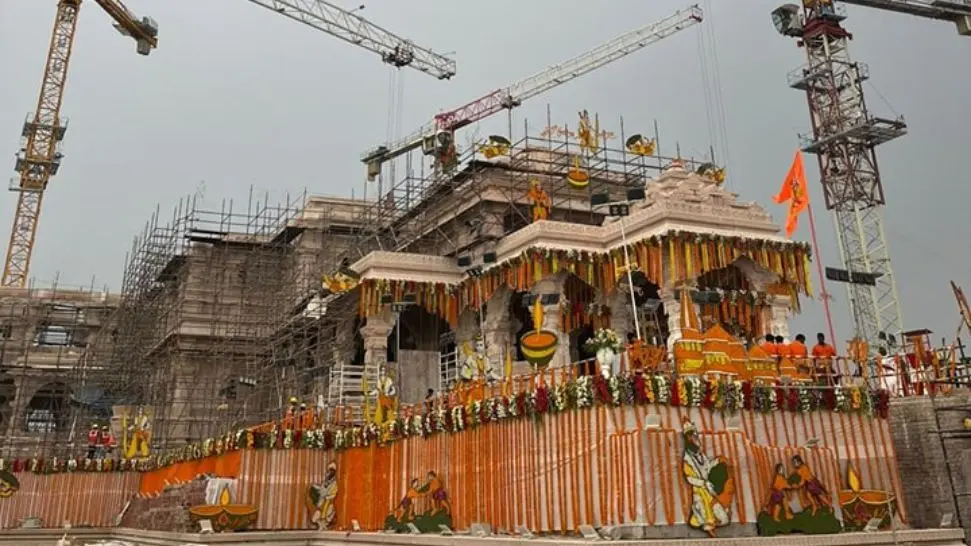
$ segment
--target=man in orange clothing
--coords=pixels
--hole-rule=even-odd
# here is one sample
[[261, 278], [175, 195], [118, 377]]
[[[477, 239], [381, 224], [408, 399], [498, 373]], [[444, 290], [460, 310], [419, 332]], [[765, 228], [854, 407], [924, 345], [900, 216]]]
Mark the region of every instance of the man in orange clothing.
[[777, 362], [780, 355], [779, 348], [775, 341], [775, 336], [772, 334], [766, 334], [763, 342], [760, 344], [760, 348], [771, 358]]
[[808, 350], [805, 344], [806, 339], [803, 334], [797, 334], [794, 341], [789, 344], [789, 353], [798, 370], [802, 373], [809, 375], [811, 369], [808, 360]]
[[835, 371], [833, 368], [834, 361], [833, 360], [836, 356], [836, 352], [834, 348], [826, 342], [824, 333], [817, 333], [817, 343], [812, 350], [812, 357], [814, 361], [817, 377], [826, 384], [832, 385], [835, 377]]

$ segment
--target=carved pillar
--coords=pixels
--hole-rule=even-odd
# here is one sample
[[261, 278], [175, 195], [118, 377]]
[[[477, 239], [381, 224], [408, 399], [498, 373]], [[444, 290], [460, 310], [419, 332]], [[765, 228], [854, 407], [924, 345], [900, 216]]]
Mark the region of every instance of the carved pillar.
[[519, 328], [513, 329], [513, 321], [510, 316], [509, 307], [512, 296], [512, 291], [504, 287], [495, 292], [487, 303], [483, 336], [486, 346], [487, 358], [498, 371], [503, 369], [506, 354], [510, 351], [514, 351], [514, 334]]
[[788, 322], [791, 314], [791, 298], [787, 296], [772, 295], [767, 297], [767, 301], [769, 305], [767, 311], [768, 317], [766, 323], [768, 330], [766, 333], [771, 333], [778, 336], [782, 336], [788, 340], [789, 334]]
[[607, 298], [607, 304], [610, 310], [610, 326], [626, 343], [627, 334], [635, 332], [633, 317], [633, 310], [631, 306], [630, 289], [625, 280], [623, 284], [618, 284], [616, 288]]
[[669, 334], [667, 342], [668, 351], [673, 351], [673, 345], [675, 341], [681, 338], [680, 303], [675, 297], [675, 291], [669, 288], [664, 288], [659, 291], [662, 304], [668, 320], [668, 330]]
[[361, 328], [360, 332], [363, 338], [365, 353], [364, 359], [365, 373], [375, 375], [367, 378], [370, 384], [375, 384], [380, 369], [388, 365], [387, 358], [388, 338], [394, 326], [394, 320], [388, 312], [381, 315], [373, 315], [367, 318], [365, 326]]
[[[559, 341], [559, 347], [550, 363], [550, 367], [564, 367], [570, 365], [570, 341], [569, 332], [560, 332], [560, 303], [543, 306], [543, 318], [542, 329], [557, 333]], [[530, 292], [540, 298], [544, 294], [559, 294], [562, 301], [563, 297], [563, 286], [567, 275], [564, 271], [544, 279], [535, 285]]]

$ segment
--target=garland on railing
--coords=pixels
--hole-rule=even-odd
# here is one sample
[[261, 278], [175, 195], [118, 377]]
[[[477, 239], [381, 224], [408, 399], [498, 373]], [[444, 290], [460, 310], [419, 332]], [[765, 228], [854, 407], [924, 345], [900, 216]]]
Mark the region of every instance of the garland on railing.
[[765, 413], [781, 410], [802, 413], [824, 410], [888, 418], [890, 394], [885, 390], [870, 390], [858, 387], [839, 387], [824, 389], [801, 386], [786, 387], [754, 384], [747, 381], [720, 380], [685, 377], [673, 379], [666, 374], [619, 374], [604, 380], [600, 375], [582, 377], [553, 385], [539, 384], [531, 391], [509, 396], [498, 396], [461, 405], [438, 404], [433, 410], [420, 414], [405, 414], [381, 427], [374, 425], [337, 427], [302, 431], [275, 428], [268, 432], [255, 432], [245, 429], [143, 460], [105, 459], [19, 459], [9, 462], [0, 459], [0, 470], [42, 473], [86, 471], [99, 472], [128, 471], [148, 471], [174, 464], [243, 449], [287, 449], [298, 448], [334, 450], [388, 443], [412, 437], [426, 437], [441, 433], [454, 433], [500, 421], [523, 418], [540, 419], [547, 415], [599, 406], [615, 407], [654, 404], [682, 407], [699, 407], [726, 414], [746, 410]]

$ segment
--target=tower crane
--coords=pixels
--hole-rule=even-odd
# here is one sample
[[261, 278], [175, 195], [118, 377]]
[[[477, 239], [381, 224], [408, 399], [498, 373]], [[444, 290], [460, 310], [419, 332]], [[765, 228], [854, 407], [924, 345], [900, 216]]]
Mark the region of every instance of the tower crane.
[[248, 0], [253, 3], [276, 12], [380, 55], [383, 61], [398, 68], [409, 67], [442, 80], [447, 80], [456, 74], [456, 64], [454, 60], [417, 45], [349, 11], [323, 0]]
[[491, 92], [465, 105], [436, 115], [433, 120], [411, 134], [397, 141], [379, 146], [363, 154], [362, 162], [366, 164], [368, 179], [372, 180], [380, 174], [382, 164], [419, 147], [428, 154], [454, 141], [454, 132], [458, 129], [479, 121], [503, 110], [510, 110], [521, 105], [523, 101], [571, 81], [629, 55], [669, 36], [702, 21], [703, 13], [698, 5], [693, 5], [661, 20], [629, 32], [557, 65], [505, 87]]
[[[0, 286], [23, 287], [26, 282], [44, 193], [50, 180], [58, 171], [62, 157], [59, 149], [68, 125], [59, 117], [81, 0], [59, 0], [36, 111], [25, 121], [22, 131], [22, 147], [16, 155], [15, 170], [20, 176], [12, 181], [10, 190], [19, 193]], [[150, 18], [144, 17], [140, 19], [130, 12], [120, 0], [94, 0], [111, 17], [118, 32], [135, 39], [138, 54], [147, 55], [157, 46], [158, 25]]]
[[[773, 23], [780, 34], [794, 39], [805, 51], [807, 63], [788, 75], [788, 86], [805, 92], [811, 116], [812, 134], [800, 136], [803, 151], [817, 155], [826, 208], [833, 213], [843, 270], [827, 268], [827, 278], [848, 283], [850, 309], [857, 336], [875, 348], [886, 335], [899, 336], [903, 330], [902, 316], [883, 223], [884, 193], [875, 150], [877, 146], [906, 134], [907, 128], [903, 118], [889, 119], [872, 116], [867, 107], [862, 84], [870, 77], [867, 66], [852, 59], [847, 49], [852, 35], [841, 25], [847, 16], [843, 6], [830, 0], [803, 0], [802, 5], [786, 4], [772, 11]], [[967, 0], [843, 0], [844, 3], [954, 22], [960, 35], [971, 36], [971, 3]]]

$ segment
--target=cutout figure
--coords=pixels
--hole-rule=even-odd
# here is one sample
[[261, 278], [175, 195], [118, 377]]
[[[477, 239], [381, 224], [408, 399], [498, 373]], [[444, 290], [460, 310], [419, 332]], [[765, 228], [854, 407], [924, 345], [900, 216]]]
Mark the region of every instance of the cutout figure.
[[532, 221], [547, 220], [549, 217], [551, 205], [551, 199], [547, 192], [543, 189], [538, 179], [533, 178], [529, 180], [529, 190], [526, 196], [532, 204]]
[[684, 477], [691, 489], [692, 498], [689, 508], [688, 526], [704, 531], [711, 537], [716, 537], [716, 528], [729, 524], [731, 516], [730, 512], [734, 489], [734, 481], [727, 461], [721, 457], [710, 457], [702, 451], [697, 429], [692, 423], [685, 421], [683, 427], [684, 450], [682, 470]]
[[321, 484], [311, 484], [308, 493], [308, 508], [311, 513], [311, 521], [319, 530], [331, 528], [336, 519], [336, 512], [335, 503], [338, 492], [337, 467], [335, 463], [331, 462], [328, 466], [324, 480]]

